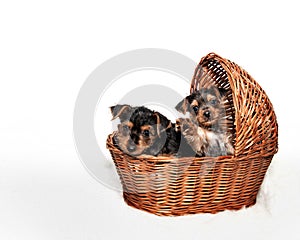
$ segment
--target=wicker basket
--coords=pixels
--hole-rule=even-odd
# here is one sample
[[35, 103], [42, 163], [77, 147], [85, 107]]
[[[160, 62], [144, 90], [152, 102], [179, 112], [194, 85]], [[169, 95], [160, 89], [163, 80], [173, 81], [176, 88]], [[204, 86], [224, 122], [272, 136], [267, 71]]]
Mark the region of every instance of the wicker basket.
[[123, 153], [112, 144], [112, 134], [107, 138], [107, 146], [110, 151], [122, 183], [124, 199], [128, 205], [157, 215], [174, 216], [199, 213], [215, 213], [225, 210], [237, 210], [255, 204], [257, 194], [273, 156], [278, 150], [278, 130], [276, 118], [272, 105], [264, 91], [248, 73], [236, 64], [215, 54], [211, 53], [202, 58], [196, 69], [191, 85], [191, 93], [202, 87], [213, 84], [228, 90], [226, 111], [235, 151], [232, 156], [210, 157], [197, 158], [193, 157], [179, 158], [157, 157], [132, 157]]

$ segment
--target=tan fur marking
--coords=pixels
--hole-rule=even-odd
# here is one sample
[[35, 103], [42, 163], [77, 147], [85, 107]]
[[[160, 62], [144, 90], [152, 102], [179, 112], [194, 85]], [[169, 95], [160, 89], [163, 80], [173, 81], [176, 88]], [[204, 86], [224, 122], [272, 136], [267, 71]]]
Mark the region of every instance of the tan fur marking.
[[131, 122], [129, 120], [126, 124], [130, 129], [135, 125]]
[[209, 94], [207, 96], [207, 101], [216, 100], [217, 99], [216, 96]]
[[191, 104], [192, 107], [197, 106], [198, 106], [198, 101], [197, 100], [193, 100]]

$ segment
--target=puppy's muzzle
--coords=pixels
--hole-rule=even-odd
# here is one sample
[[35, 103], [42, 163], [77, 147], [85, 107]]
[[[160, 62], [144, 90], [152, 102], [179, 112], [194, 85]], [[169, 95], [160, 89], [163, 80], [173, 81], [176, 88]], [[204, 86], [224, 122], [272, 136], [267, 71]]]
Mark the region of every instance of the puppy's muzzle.
[[[127, 144], [127, 148], [128, 152], [132, 152], [136, 151], [137, 147], [137, 146], [133, 138], [134, 138], [132, 135]], [[138, 140], [139, 139], [135, 140], [138, 141]]]
[[136, 150], [136, 146], [134, 145], [129, 144], [127, 147], [128, 152], [134, 152]]

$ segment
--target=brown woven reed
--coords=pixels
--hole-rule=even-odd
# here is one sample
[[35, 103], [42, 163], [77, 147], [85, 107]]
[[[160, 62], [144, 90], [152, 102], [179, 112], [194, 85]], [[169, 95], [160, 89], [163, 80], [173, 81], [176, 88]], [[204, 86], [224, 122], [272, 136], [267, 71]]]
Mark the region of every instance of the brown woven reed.
[[215, 213], [225, 210], [237, 210], [245, 206], [249, 207], [255, 204], [257, 194], [273, 156], [277, 152], [278, 132], [276, 118], [272, 105], [264, 91], [248, 73], [236, 64], [215, 54], [211, 53], [202, 58], [196, 69], [191, 85], [191, 93], [202, 87], [214, 85], [228, 89], [226, 112], [233, 143], [235, 148], [234, 156], [210, 157], [197, 158], [193, 157], [182, 158], [160, 157], [139, 157], [135, 158], [125, 154], [116, 148], [112, 143], [112, 134], [107, 138], [107, 146], [110, 151], [122, 183], [124, 199], [128, 205], [157, 215], [174, 216], [199, 213]]

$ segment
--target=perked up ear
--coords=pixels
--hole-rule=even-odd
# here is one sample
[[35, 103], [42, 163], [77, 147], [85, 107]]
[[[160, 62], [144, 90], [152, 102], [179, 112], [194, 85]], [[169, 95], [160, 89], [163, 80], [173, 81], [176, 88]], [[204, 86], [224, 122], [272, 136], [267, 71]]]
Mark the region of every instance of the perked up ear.
[[221, 98], [227, 95], [228, 92], [229, 91], [223, 88], [218, 88], [214, 86], [212, 86], [208, 89], [213, 92], [216, 97]]
[[168, 119], [163, 115], [158, 112], [154, 112], [154, 116], [156, 116], [156, 121], [157, 133], [160, 138], [161, 131], [164, 131], [169, 128], [172, 127], [172, 124], [170, 120]]
[[179, 112], [183, 113], [184, 114], [189, 111], [189, 102], [188, 100], [189, 96], [185, 98], [180, 102], [176, 105], [175, 109]]
[[160, 126], [161, 122], [160, 124], [160, 118], [159, 113], [155, 112], [154, 115], [156, 116], [157, 122], [156, 120], [157, 134], [159, 138], [160, 136]]
[[123, 121], [130, 118], [130, 116], [132, 112], [132, 107], [128, 105], [114, 105], [116, 106], [111, 106], [110, 109], [113, 117], [112, 120], [113, 120], [119, 117], [121, 121]]
[[226, 96], [228, 92], [229, 91], [223, 88], [218, 88], [218, 90], [221, 96], [222, 97]]

